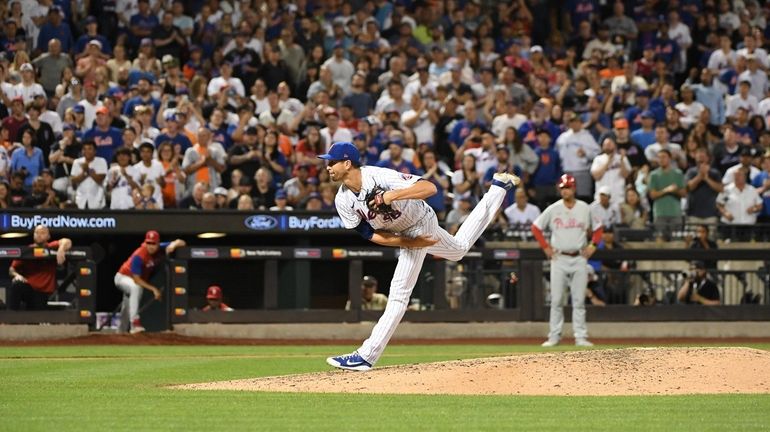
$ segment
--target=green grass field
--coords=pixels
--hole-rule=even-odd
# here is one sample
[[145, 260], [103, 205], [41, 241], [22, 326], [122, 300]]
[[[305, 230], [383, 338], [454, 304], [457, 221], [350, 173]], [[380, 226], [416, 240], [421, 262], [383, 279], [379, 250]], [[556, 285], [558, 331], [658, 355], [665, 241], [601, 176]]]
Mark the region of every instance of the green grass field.
[[[673, 396], [661, 397], [514, 397], [492, 396], [400, 396], [378, 395], [257, 393], [222, 391], [186, 391], [165, 389], [168, 384], [203, 382], [329, 370], [324, 361], [326, 355], [346, 352], [353, 347], [327, 346], [75, 346], [71, 347], [0, 347], [0, 431], [173, 430], [244, 430], [373, 431], [471, 430], [572, 431], [733, 431], [770, 430], [770, 395]], [[380, 365], [426, 362], [540, 351], [540, 347], [500, 345], [441, 345], [437, 346], [390, 346]], [[770, 351], [770, 344], [748, 345]]]

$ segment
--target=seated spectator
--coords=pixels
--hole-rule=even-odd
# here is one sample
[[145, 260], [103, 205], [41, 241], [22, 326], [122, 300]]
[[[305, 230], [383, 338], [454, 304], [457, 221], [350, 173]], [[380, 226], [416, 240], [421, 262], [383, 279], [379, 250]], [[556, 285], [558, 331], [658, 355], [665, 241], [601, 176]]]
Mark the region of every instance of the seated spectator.
[[388, 145], [389, 154], [387, 159], [381, 160], [375, 166], [392, 169], [401, 173], [406, 174], [418, 175], [421, 174], [411, 161], [405, 158], [403, 146], [405, 144], [399, 139], [391, 139]]
[[181, 200], [178, 207], [182, 209], [187, 209], [200, 210], [202, 207], [202, 199], [204, 194], [209, 191], [208, 183], [201, 181], [197, 181], [193, 186], [190, 195]]
[[284, 189], [287, 195], [288, 203], [293, 206], [298, 206], [300, 202], [304, 200], [315, 188], [309, 184], [309, 166], [304, 164], [299, 164], [296, 169], [295, 176], [284, 183]]
[[22, 207], [25, 200], [28, 194], [24, 187], [24, 180], [26, 176], [23, 172], [14, 172], [11, 176], [9, 187], [8, 203], [10, 207]]
[[528, 229], [534, 221], [541, 213], [538, 207], [528, 202], [528, 198], [526, 190], [522, 187], [518, 187], [515, 192], [515, 203], [504, 209], [504, 213], [507, 219], [508, 224]]
[[475, 205], [476, 200], [472, 195], [467, 195], [460, 198], [455, 208], [450, 211], [446, 218], [446, 229], [452, 236], [457, 232], [461, 225], [470, 214], [471, 210]]
[[[710, 233], [713, 233], [715, 227], [704, 224], [696, 225], [695, 232], [695, 237], [688, 235], [685, 239], [686, 247], [690, 249], [696, 249], [715, 250], [719, 248], [716, 242], [710, 238]], [[717, 260], [707, 260], [703, 262], [708, 270], [712, 271], [717, 269]]]
[[300, 204], [299, 208], [309, 211], [323, 211], [323, 201], [320, 193], [316, 192], [311, 192], [304, 201]]
[[621, 224], [630, 228], [637, 229], [644, 229], [648, 220], [649, 209], [644, 204], [634, 186], [629, 185], [625, 192], [625, 201], [620, 206], [621, 220]]
[[82, 151], [83, 156], [74, 161], [70, 176], [72, 184], [75, 189], [75, 201], [79, 209], [101, 209], [105, 207], [105, 191], [103, 183], [108, 171], [107, 161], [103, 158], [96, 156], [96, 144], [92, 141], [83, 142]]
[[215, 195], [211, 192], [205, 192], [201, 199], [201, 203], [200, 210], [209, 211], [217, 209], [216, 204], [217, 200]]
[[705, 264], [701, 261], [694, 261], [690, 266], [690, 270], [686, 275], [677, 295], [677, 299], [680, 303], [689, 304], [697, 304], [711, 306], [717, 306], [721, 304], [719, 291], [716, 285], [708, 276]]
[[228, 190], [221, 186], [214, 189], [214, 195], [216, 199], [216, 209], [224, 209], [228, 208]]
[[289, 211], [293, 210], [293, 207], [288, 205], [288, 197], [286, 191], [283, 189], [278, 189], [275, 193], [275, 205], [269, 208], [270, 211]]
[[24, 176], [24, 186], [27, 190], [31, 189], [33, 180], [40, 174], [45, 165], [43, 154], [40, 148], [36, 146], [36, 137], [34, 133], [31, 129], [25, 129], [21, 134], [21, 142], [24, 147], [12, 153], [10, 166], [13, 173], [22, 173]]
[[206, 312], [210, 311], [222, 311], [229, 312], [235, 310], [223, 302], [223, 292], [221, 288], [217, 285], [212, 285], [207, 288], [206, 298], [207, 304], [201, 310]]
[[7, 294], [6, 303], [10, 310], [21, 310], [23, 304], [26, 310], [46, 310], [49, 296], [56, 290], [56, 266], [64, 263], [66, 259], [66, 252], [71, 249], [72, 243], [70, 239], [64, 238], [51, 242], [49, 229], [43, 225], [39, 225], [34, 228], [33, 243], [30, 247], [56, 249], [56, 262], [48, 259], [26, 260], [13, 260], [9, 269], [9, 274], [12, 279], [11, 286]]
[[612, 193], [609, 186], [601, 186], [598, 191], [599, 197], [590, 204], [591, 213], [592, 217], [600, 220], [604, 228], [607, 229], [614, 227], [622, 222], [620, 211], [617, 205], [612, 204], [611, 199]]
[[242, 211], [248, 211], [255, 210], [254, 204], [254, 200], [249, 195], [245, 195], [245, 194], [238, 197], [236, 205], [236, 209]]
[[53, 190], [47, 190], [46, 187], [45, 181], [42, 176], [39, 176], [34, 179], [32, 188], [30, 193], [24, 200], [23, 206], [29, 208], [45, 209], [58, 208], [59, 206], [59, 201]]
[[11, 204], [10, 199], [10, 188], [8, 183], [4, 181], [0, 181], [0, 209], [5, 209], [9, 208]]
[[140, 186], [137, 194], [136, 195], [135, 208], [142, 210], [155, 210], [161, 208], [156, 200], [155, 195], [155, 186], [151, 183], [145, 183]]
[[[372, 276], [367, 275], [362, 278], [361, 285], [361, 310], [384, 310], [387, 303], [387, 296], [377, 292], [378, 284], [377, 279]], [[351, 302], [349, 299], [345, 306], [345, 310], [351, 310]]]

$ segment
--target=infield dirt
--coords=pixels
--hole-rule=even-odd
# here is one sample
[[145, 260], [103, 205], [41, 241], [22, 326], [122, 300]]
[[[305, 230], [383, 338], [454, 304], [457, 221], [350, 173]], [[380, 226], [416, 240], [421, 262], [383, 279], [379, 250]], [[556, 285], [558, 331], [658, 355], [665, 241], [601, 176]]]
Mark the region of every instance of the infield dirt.
[[229, 390], [275, 392], [413, 394], [494, 395], [663, 395], [690, 394], [761, 393], [770, 393], [770, 352], [747, 348], [637, 348], [545, 353], [374, 368], [367, 372], [338, 371], [183, 385], [172, 388], [194, 390]]

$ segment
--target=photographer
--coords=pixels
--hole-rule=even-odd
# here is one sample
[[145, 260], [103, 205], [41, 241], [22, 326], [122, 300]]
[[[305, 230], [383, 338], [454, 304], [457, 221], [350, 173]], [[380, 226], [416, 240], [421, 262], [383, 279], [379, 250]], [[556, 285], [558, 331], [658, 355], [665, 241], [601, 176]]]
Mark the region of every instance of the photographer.
[[683, 273], [685, 277], [677, 296], [679, 302], [686, 304], [697, 304], [713, 306], [720, 305], [720, 295], [717, 286], [712, 280], [708, 278], [705, 264], [701, 261], [695, 261], [691, 264], [689, 273]]

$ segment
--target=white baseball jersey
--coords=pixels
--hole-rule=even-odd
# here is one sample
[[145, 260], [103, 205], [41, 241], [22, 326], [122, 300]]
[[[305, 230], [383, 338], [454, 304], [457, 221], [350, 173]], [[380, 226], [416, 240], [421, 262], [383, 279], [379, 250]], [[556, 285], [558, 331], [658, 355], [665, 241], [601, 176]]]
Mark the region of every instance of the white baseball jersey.
[[338, 191], [335, 200], [336, 208], [345, 228], [352, 229], [358, 226], [362, 220], [366, 221], [376, 230], [383, 230], [395, 233], [399, 233], [413, 227], [420, 221], [428, 217], [433, 217], [433, 210], [422, 200], [397, 200], [390, 205], [398, 212], [396, 217], [392, 218], [388, 216], [371, 212], [368, 208], [365, 198], [368, 192], [378, 186], [386, 190], [404, 189], [419, 181], [422, 177], [400, 173], [394, 170], [379, 167], [365, 166], [361, 168], [362, 188], [357, 194], [343, 184]]
[[[586, 130], [582, 129], [576, 133], [573, 129], [569, 129], [558, 137], [556, 141], [556, 148], [559, 153], [562, 164], [563, 170], [571, 172], [578, 171], [585, 171], [589, 170], [593, 159], [601, 152], [601, 149], [591, 134]], [[577, 154], [580, 148], [586, 154], [582, 157]]]
[[572, 252], [578, 251], [587, 245], [588, 241], [587, 234], [588, 229], [597, 230], [601, 225], [601, 221], [593, 218], [588, 204], [580, 200], [576, 200], [574, 205], [571, 209], [564, 205], [563, 200], [559, 200], [545, 209], [538, 218], [534, 221], [534, 225], [543, 231], [550, 228], [551, 232], [550, 244], [555, 250]]

